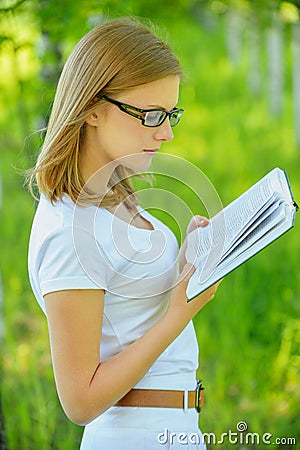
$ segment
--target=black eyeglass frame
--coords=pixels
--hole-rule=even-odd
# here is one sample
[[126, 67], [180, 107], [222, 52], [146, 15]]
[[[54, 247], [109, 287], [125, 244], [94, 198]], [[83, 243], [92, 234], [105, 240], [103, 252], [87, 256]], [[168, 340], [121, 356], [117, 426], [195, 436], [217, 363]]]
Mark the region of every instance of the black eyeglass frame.
[[[148, 127], [159, 127], [166, 119], [168, 116], [170, 119], [170, 124], [172, 128], [177, 125], [181, 117], [184, 110], [180, 108], [175, 108], [170, 111], [168, 111], [161, 109], [144, 109], [138, 108], [133, 106], [110, 98], [106, 96], [100, 96], [99, 98], [106, 101], [111, 103], [117, 106], [121, 111], [138, 119], [141, 120], [143, 126]], [[145, 123], [147, 118], [146, 116], [150, 112], [159, 112], [164, 114], [158, 124], [154, 125], [150, 125]], [[129, 110], [132, 110], [138, 112], [145, 115], [144, 117]], [[178, 120], [172, 124], [171, 118], [172, 119], [174, 117]], [[177, 117], [173, 115], [178, 113]]]

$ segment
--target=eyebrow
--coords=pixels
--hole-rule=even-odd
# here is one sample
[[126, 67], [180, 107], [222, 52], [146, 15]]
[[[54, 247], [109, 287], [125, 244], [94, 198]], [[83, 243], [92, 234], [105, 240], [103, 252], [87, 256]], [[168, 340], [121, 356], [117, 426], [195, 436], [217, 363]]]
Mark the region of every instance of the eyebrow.
[[177, 108], [177, 105], [176, 105], [172, 108], [170, 110], [160, 105], [153, 105], [149, 104], [149, 107], [152, 108], [153, 108], [166, 111], [172, 111], [172, 110]]

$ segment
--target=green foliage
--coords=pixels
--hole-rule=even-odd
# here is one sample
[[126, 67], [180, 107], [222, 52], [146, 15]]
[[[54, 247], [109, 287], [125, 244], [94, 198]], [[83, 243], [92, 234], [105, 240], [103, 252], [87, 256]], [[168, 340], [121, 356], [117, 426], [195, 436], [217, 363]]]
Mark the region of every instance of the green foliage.
[[[33, 19], [25, 25], [23, 17], [15, 15], [8, 20], [17, 24], [8, 31], [0, 21], [0, 35], [23, 44], [13, 31], [25, 26], [24, 37], [35, 44], [41, 25], [53, 43], [61, 42], [63, 58], [75, 42], [89, 27], [88, 17], [100, 20], [102, 15], [135, 14], [152, 18], [169, 32], [170, 39], [186, 70], [186, 79], [182, 87], [180, 103], [186, 110], [182, 121], [175, 131], [175, 138], [163, 151], [188, 159], [201, 169], [214, 184], [225, 205], [275, 166], [286, 168], [296, 197], [300, 200], [299, 167], [299, 151], [296, 147], [292, 126], [292, 99], [289, 84], [286, 89], [283, 115], [276, 119], [269, 113], [265, 96], [253, 96], [247, 87], [247, 46], [239, 68], [227, 59], [223, 14], [216, 16], [200, 8], [196, 15], [191, 1], [167, 2], [163, 8], [160, 2], [112, 1], [95, 2], [64, 2], [42, 1], [36, 14], [25, 3], [23, 13]], [[201, 351], [200, 374], [206, 385], [206, 404], [201, 414], [201, 428], [206, 432], [215, 432], [219, 436], [230, 429], [236, 431], [237, 421], [245, 420], [251, 432], [272, 433], [274, 437], [296, 437], [300, 443], [299, 415], [300, 411], [300, 306], [299, 297], [300, 273], [298, 267], [300, 248], [299, 219], [295, 229], [225, 279], [215, 298], [194, 320]], [[28, 69], [14, 79], [10, 63], [16, 52], [1, 38], [0, 64], [6, 80], [0, 79], [1, 170], [3, 185], [3, 205], [1, 211], [1, 266], [4, 294], [5, 333], [0, 385], [9, 450], [70, 449], [78, 448], [82, 430], [68, 421], [63, 414], [56, 395], [51, 365], [46, 322], [32, 294], [27, 275], [26, 258], [30, 228], [35, 208], [34, 202], [22, 186], [23, 180], [13, 167], [24, 168], [30, 165], [28, 154], [34, 154], [39, 143], [37, 136], [23, 141], [31, 132], [39, 115], [48, 109], [53, 87], [49, 83], [49, 97], [44, 97], [44, 80], [37, 81], [40, 68], [44, 63], [31, 52], [27, 53]], [[205, 213], [189, 190], [181, 193], [194, 212]], [[27, 126], [20, 118], [20, 103], [26, 107]], [[176, 225], [165, 214], [164, 219], [178, 232]], [[166, 179], [157, 179], [158, 184], [165, 188]], [[17, 61], [22, 62], [24, 57], [17, 52]], [[170, 12], [172, 20], [165, 19]], [[231, 448], [223, 444], [222, 449]], [[23, 91], [19, 84], [21, 78]]]

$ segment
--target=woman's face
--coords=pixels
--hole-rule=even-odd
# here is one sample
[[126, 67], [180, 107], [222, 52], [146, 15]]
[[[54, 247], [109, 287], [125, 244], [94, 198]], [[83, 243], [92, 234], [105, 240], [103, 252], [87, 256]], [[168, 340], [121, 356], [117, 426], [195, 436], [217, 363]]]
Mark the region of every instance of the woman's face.
[[[90, 176], [100, 168], [109, 163], [113, 166], [121, 164], [137, 172], [147, 171], [150, 166], [152, 158], [159, 149], [162, 143], [170, 141], [173, 137], [173, 133], [168, 116], [159, 127], [145, 127], [140, 120], [127, 114], [119, 109], [116, 105], [106, 102], [105, 109], [101, 106], [86, 119], [87, 125], [81, 151], [81, 164], [84, 172]], [[141, 109], [160, 109], [169, 111], [177, 106], [180, 80], [178, 76], [172, 75], [137, 87], [115, 96], [113, 99]]]

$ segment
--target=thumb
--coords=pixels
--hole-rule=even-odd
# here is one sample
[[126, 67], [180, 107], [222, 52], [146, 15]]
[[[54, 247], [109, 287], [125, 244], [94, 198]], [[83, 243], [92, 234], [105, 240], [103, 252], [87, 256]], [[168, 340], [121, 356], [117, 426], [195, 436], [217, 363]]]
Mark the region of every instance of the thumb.
[[179, 280], [180, 282], [184, 280], [185, 280], [187, 283], [195, 271], [196, 270], [193, 264], [187, 262], [184, 266], [179, 276]]

